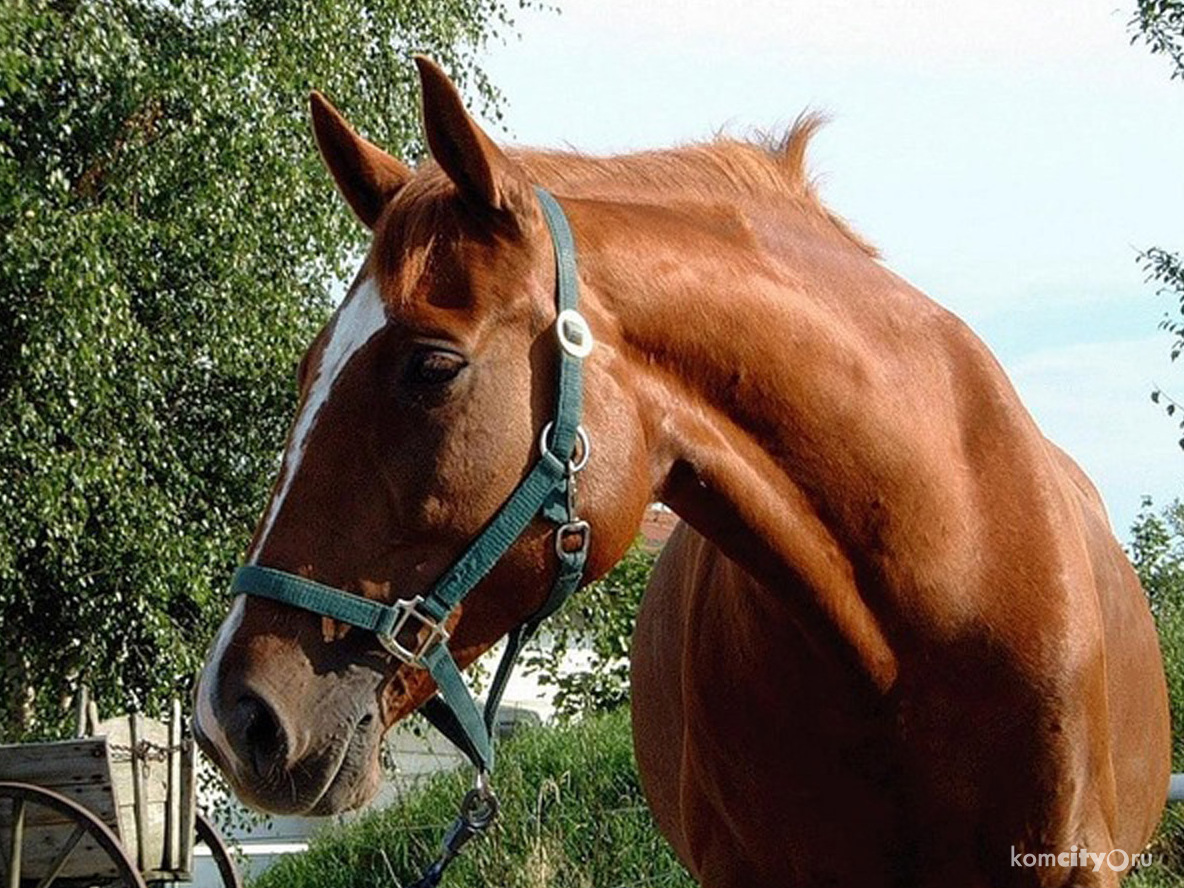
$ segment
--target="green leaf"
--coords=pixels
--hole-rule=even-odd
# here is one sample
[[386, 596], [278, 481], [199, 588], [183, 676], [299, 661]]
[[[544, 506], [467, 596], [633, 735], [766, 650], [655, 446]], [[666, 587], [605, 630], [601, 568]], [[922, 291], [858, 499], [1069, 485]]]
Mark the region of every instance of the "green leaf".
[[425, 51], [449, 68], [478, 107], [496, 110], [496, 92], [474, 60], [484, 40], [510, 22], [502, 5], [490, 0], [215, 0], [77, 0], [6, 0], [0, 9], [0, 631], [9, 648], [0, 662], [0, 742], [65, 734], [72, 728], [68, 700], [78, 682], [89, 682], [103, 708], [159, 711], [171, 695], [186, 696], [214, 628], [224, 615], [226, 582], [264, 505], [294, 406], [293, 369], [358, 257], [364, 234], [338, 199], [318, 159], [305, 114], [307, 92], [313, 85], [332, 96], [364, 134], [408, 159], [422, 155], [416, 83], [407, 48]]

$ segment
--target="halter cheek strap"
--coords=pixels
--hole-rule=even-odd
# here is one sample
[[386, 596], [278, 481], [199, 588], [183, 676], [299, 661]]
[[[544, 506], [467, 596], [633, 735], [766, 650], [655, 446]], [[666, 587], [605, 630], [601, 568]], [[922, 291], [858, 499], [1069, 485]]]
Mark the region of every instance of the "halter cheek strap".
[[[582, 363], [594, 344], [587, 323], [577, 310], [578, 292], [574, 238], [562, 208], [546, 190], [535, 188], [551, 237], [556, 255], [558, 316], [555, 327], [560, 355], [555, 413], [541, 433], [539, 459], [489, 523], [427, 593], [386, 605], [282, 571], [251, 564], [237, 568], [230, 591], [271, 599], [374, 632], [382, 646], [404, 663], [429, 670], [439, 691], [420, 711], [476, 765], [481, 787], [494, 762], [492, 735], [497, 708], [519, 652], [543, 620], [557, 609], [580, 586], [588, 554], [590, 529], [576, 514], [575, 477], [587, 462], [591, 445], [581, 426], [583, 377]], [[448, 648], [445, 624], [450, 614], [481, 581], [538, 516], [556, 525], [554, 546], [559, 570], [543, 607], [510, 635], [481, 714]], [[411, 649], [397, 639], [411, 629], [418, 641]], [[478, 801], [487, 805], [493, 797], [485, 790]]]

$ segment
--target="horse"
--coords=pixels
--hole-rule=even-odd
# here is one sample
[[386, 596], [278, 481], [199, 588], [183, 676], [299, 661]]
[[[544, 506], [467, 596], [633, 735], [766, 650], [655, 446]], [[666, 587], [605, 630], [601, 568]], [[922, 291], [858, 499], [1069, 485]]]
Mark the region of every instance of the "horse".
[[[532, 465], [555, 402], [556, 261], [535, 185], [553, 192], [574, 233], [580, 310], [595, 344], [584, 360], [584, 425], [592, 450], [578, 484], [579, 511], [591, 529], [584, 583], [604, 574], [630, 547], [649, 502], [664, 501], [681, 517], [647, 588], [632, 647], [632, 708], [637, 765], [657, 824], [693, 877], [705, 886], [1114, 886], [1154, 830], [1169, 784], [1169, 725], [1163, 669], [1147, 600], [1108, 523], [1101, 497], [1077, 465], [1041, 433], [987, 347], [958, 319], [887, 269], [872, 248], [821, 202], [805, 170], [805, 149], [820, 120], [803, 115], [778, 144], [722, 138], [688, 147], [602, 158], [567, 152], [503, 150], [475, 123], [445, 72], [417, 57], [429, 159], [413, 170], [356, 133], [324, 96], [310, 98], [315, 141], [338, 190], [373, 240], [344, 301], [308, 349], [298, 372], [300, 399], [277, 478], [246, 555], [247, 564], [324, 584], [364, 602], [391, 606], [429, 587], [491, 520]], [[278, 813], [325, 815], [365, 804], [380, 783], [379, 746], [385, 731], [433, 697], [435, 682], [408, 651], [431, 639], [463, 668], [542, 608], [557, 565], [551, 526], [534, 519], [461, 605], [432, 625], [410, 626], [395, 649], [352, 623], [255, 594], [235, 597], [196, 686], [195, 737], [245, 802]]]

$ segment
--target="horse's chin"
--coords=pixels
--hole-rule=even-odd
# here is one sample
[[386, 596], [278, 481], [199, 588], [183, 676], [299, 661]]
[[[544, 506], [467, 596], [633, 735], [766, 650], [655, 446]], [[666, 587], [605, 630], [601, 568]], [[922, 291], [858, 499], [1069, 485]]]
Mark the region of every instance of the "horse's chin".
[[[267, 814], [314, 817], [327, 816], [362, 807], [376, 795], [381, 785], [382, 775], [378, 754], [382, 735], [367, 719], [356, 725], [348, 738], [328, 748], [307, 755], [284, 769], [273, 771], [262, 780], [226, 770], [222, 762], [215, 759], [226, 775], [231, 788], [241, 801], [251, 808]], [[205, 750], [208, 746], [199, 730], [194, 730], [199, 743]]]
[[302, 812], [302, 816], [329, 816], [362, 807], [376, 795], [381, 784], [382, 774], [379, 762], [379, 752], [383, 731], [370, 720], [365, 720], [356, 727], [339, 756], [335, 756], [336, 769], [327, 768], [322, 771], [326, 778], [313, 803]]
[[434, 685], [425, 679], [427, 673], [416, 674], [412, 681], [405, 684], [402, 680], [395, 682], [396, 691], [388, 701], [390, 723], [385, 729], [375, 724], [372, 730], [359, 726], [347, 744], [339, 766], [316, 802], [302, 816], [328, 816], [363, 807], [371, 801], [380, 790], [383, 778], [379, 752], [386, 730], [414, 714], [434, 691]]
[[345, 759], [341, 767], [312, 807], [303, 812], [303, 816], [315, 817], [330, 816], [363, 807], [373, 799], [381, 786], [382, 775], [376, 754], [366, 758], [359, 766]]

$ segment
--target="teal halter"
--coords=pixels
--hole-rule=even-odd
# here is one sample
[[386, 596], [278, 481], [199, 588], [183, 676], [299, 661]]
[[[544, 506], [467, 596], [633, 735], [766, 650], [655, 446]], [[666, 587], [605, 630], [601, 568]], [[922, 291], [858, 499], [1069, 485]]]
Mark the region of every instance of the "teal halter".
[[[439, 693], [422, 708], [428, 719], [468, 756], [478, 770], [480, 787], [493, 766], [493, 727], [498, 705], [519, 652], [544, 618], [553, 613], [581, 584], [591, 538], [588, 524], [577, 517], [575, 507], [575, 475], [587, 462], [591, 445], [580, 424], [582, 411], [582, 362], [592, 348], [591, 330], [577, 310], [578, 290], [574, 239], [562, 208], [546, 190], [535, 187], [551, 236], [556, 257], [558, 318], [555, 326], [560, 352], [557, 401], [553, 419], [541, 430], [539, 459], [485, 528], [426, 594], [384, 605], [286, 572], [250, 564], [238, 567], [232, 581], [231, 592], [268, 598], [374, 632], [384, 648], [404, 663], [430, 671]], [[539, 611], [510, 634], [481, 715], [448, 648], [445, 625], [451, 612], [479, 583], [538, 516], [554, 523], [558, 572], [549, 597]], [[404, 628], [416, 628], [420, 639], [414, 648], [405, 647], [397, 638]], [[493, 798], [484, 788], [481, 796], [487, 803]]]

